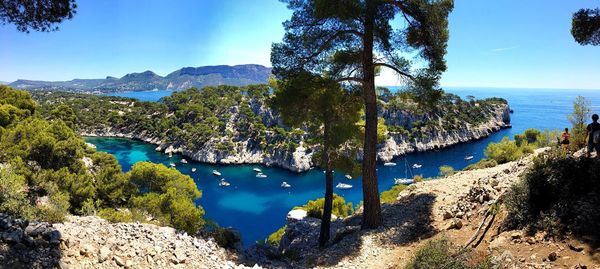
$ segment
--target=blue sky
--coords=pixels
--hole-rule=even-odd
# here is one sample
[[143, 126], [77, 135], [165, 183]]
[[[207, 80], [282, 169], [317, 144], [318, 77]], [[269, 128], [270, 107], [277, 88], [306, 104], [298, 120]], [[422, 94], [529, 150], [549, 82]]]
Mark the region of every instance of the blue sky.
[[[20, 78], [48, 80], [68, 80], [74, 78], [100, 78], [106, 76], [121, 77], [127, 73], [151, 70], [163, 75], [185, 66], [256, 63], [270, 66], [269, 57], [271, 43], [280, 41], [283, 35], [281, 23], [291, 15], [283, 3], [273, 0], [226, 0], [220, 1], [198, 0], [158, 1], [106, 0], [100, 1], [80, 0], [76, 16], [71, 20], [61, 24], [59, 32], [25, 34], [16, 31], [12, 25], [0, 26], [0, 81], [13, 81]], [[571, 14], [579, 8], [600, 5], [596, 0], [505, 0], [501, 1], [457, 0], [450, 18], [450, 38], [447, 57], [448, 69], [442, 80], [443, 86], [557, 88], [589, 88], [600, 89], [600, 47], [577, 45], [570, 34]], [[386, 72], [377, 80], [380, 85], [397, 85], [398, 81], [391, 73]]]

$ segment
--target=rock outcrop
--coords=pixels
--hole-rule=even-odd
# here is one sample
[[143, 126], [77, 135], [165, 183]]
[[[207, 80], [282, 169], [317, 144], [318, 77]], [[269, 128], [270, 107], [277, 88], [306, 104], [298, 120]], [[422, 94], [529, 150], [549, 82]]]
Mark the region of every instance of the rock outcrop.
[[[198, 149], [190, 150], [179, 144], [166, 143], [144, 131], [138, 132], [130, 132], [126, 130], [119, 130], [112, 128], [105, 128], [93, 129], [80, 129], [80, 135], [94, 137], [113, 137], [132, 138], [157, 145], [157, 151], [163, 151], [167, 153], [179, 153], [191, 160], [207, 163], [232, 164], [262, 164], [275, 166], [298, 172], [307, 171], [313, 166], [312, 157], [314, 150], [305, 146], [302, 142], [292, 152], [288, 149], [280, 149], [262, 150], [257, 146], [255, 141], [248, 140], [235, 142], [233, 150], [218, 150], [219, 138], [215, 138], [205, 143]], [[426, 137], [414, 138], [401, 134], [389, 133], [386, 141], [378, 146], [378, 159], [384, 162], [409, 153], [440, 149], [454, 145], [484, 138], [501, 129], [510, 127], [509, 105], [501, 104], [493, 107], [488, 120], [475, 126], [467, 123], [461, 124], [462, 128], [458, 130], [447, 130], [440, 128], [429, 132]], [[252, 109], [268, 124], [280, 124], [279, 119], [268, 109], [264, 105], [251, 105]], [[399, 116], [394, 113], [387, 116]]]
[[[14, 219], [7, 215], [0, 214], [0, 268], [248, 268], [235, 262], [236, 256], [219, 247], [213, 239], [204, 239], [177, 232], [175, 229], [147, 224], [131, 223], [111, 223], [96, 217], [70, 217], [64, 223], [52, 224], [41, 222], [30, 222]], [[258, 265], [251, 268], [260, 268]]]

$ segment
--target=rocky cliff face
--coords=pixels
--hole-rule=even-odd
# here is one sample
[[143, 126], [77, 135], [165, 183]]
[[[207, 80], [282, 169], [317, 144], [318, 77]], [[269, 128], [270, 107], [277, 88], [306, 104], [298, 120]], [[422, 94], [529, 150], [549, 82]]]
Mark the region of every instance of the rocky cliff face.
[[[157, 145], [156, 150], [168, 153], [179, 153], [194, 161], [209, 163], [230, 164], [262, 164], [276, 166], [293, 171], [300, 172], [309, 170], [313, 165], [312, 161], [313, 149], [307, 147], [300, 141], [299, 145], [292, 150], [288, 148], [282, 149], [261, 149], [257, 142], [250, 139], [234, 142], [234, 149], [224, 150], [217, 148], [223, 138], [213, 138], [196, 150], [190, 150], [178, 143], [166, 143], [157, 138], [150, 135], [143, 131], [129, 131], [124, 129], [106, 128], [89, 128], [79, 130], [82, 136], [119, 137], [136, 139]], [[447, 130], [443, 128], [437, 128], [427, 131], [427, 135], [416, 138], [412, 137], [408, 134], [404, 134], [389, 132], [386, 141], [378, 146], [378, 160], [383, 161], [389, 161], [395, 157], [410, 153], [438, 149], [483, 138], [503, 128], [510, 127], [510, 107], [505, 104], [498, 104], [493, 106], [488, 114], [489, 118], [482, 123], [475, 125], [463, 122], [458, 130]], [[263, 104], [250, 102], [250, 106], [254, 113], [262, 118], [265, 125], [269, 126], [282, 124], [277, 115]], [[386, 122], [398, 122], [405, 121], [409, 123], [416, 120], [408, 114], [394, 113], [383, 113]], [[267, 144], [270, 139], [267, 135]]]
[[[490, 118], [481, 124], [475, 125], [464, 123], [459, 130], [446, 130], [441, 128], [431, 131], [426, 137], [411, 139], [408, 135], [398, 134], [390, 134], [385, 142], [379, 146], [378, 153], [378, 159], [382, 161], [389, 161], [395, 157], [414, 152], [419, 152], [439, 149], [462, 143], [481, 139], [486, 137], [501, 129], [510, 127], [510, 109], [508, 105], [496, 105], [490, 114]], [[400, 117], [405, 119], [407, 117]]]

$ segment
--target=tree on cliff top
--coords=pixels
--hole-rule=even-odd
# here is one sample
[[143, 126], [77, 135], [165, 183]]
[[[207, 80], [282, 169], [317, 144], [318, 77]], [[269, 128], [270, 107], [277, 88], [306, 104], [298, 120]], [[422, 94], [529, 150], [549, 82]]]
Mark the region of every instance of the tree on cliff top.
[[600, 8], [594, 9], [581, 9], [574, 13], [572, 19], [572, 24], [571, 33], [576, 41], [581, 45], [591, 45], [596, 46], [600, 45]]
[[[362, 228], [374, 228], [382, 225], [381, 207], [379, 198], [376, 173], [377, 115], [377, 103], [375, 83], [375, 77], [380, 68], [389, 68], [407, 81], [423, 100], [434, 99], [442, 93], [437, 88], [441, 72], [446, 70], [445, 56], [448, 37], [448, 14], [453, 8], [453, 0], [283, 0], [293, 12], [291, 19], [283, 23], [286, 31], [283, 42], [273, 45], [271, 59], [274, 73], [278, 79], [285, 79], [299, 72], [308, 71], [317, 75], [325, 74], [347, 87], [354, 87], [362, 91], [363, 102], [365, 107], [365, 130], [363, 156], [363, 190], [364, 210]], [[394, 28], [391, 23], [398, 15], [404, 23]], [[417, 62], [416, 67], [410, 61]]]
[[273, 104], [280, 112], [284, 121], [287, 125], [299, 127], [304, 126], [308, 127], [314, 138], [312, 142], [319, 145], [319, 151], [314, 154], [314, 162], [325, 169], [326, 187], [319, 241], [319, 245], [323, 248], [329, 239], [334, 196], [333, 191], [333, 169], [337, 169], [357, 175], [359, 169], [354, 157], [356, 155], [352, 141], [358, 141], [358, 121], [360, 120], [361, 110], [360, 96], [353, 92], [344, 90], [335, 80], [314, 75], [307, 72], [302, 72], [290, 77], [284, 81], [275, 81], [271, 83], [274, 89]]

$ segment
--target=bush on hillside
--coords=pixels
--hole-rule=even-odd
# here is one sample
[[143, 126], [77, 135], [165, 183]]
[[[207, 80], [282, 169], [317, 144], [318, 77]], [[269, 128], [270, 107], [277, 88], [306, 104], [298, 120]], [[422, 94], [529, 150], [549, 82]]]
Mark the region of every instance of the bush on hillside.
[[275, 247], [279, 246], [279, 244], [283, 235], [284, 234], [287, 227], [287, 225], [285, 225], [267, 237], [266, 243], [272, 246], [276, 246]]
[[481, 169], [494, 167], [498, 165], [497, 161], [492, 159], [483, 158], [478, 162], [474, 164], [472, 164], [464, 168], [464, 170], [468, 171], [471, 170]]
[[518, 147], [522, 146], [525, 142], [526, 144], [526, 139], [525, 134], [516, 134], [515, 136], [514, 134], [514, 139], [517, 146]]
[[452, 269], [468, 269], [491, 268], [491, 265], [489, 257], [483, 257], [483, 259], [467, 250], [462, 251], [454, 245], [446, 238], [434, 240], [428, 241], [425, 245], [420, 248], [405, 267], [407, 269], [435, 269], [439, 268]]
[[182, 174], [177, 170], [168, 168], [161, 164], [155, 164], [147, 162], [137, 162], [128, 173], [130, 181], [138, 190], [136, 194], [132, 197], [130, 202], [132, 207], [146, 212], [162, 224], [174, 227], [185, 231], [191, 234], [196, 233], [204, 224], [203, 216], [204, 212], [203, 208], [195, 205], [194, 200], [199, 199], [201, 194], [192, 178]]
[[208, 220], [204, 228], [200, 231], [200, 235], [204, 237], [209, 237], [213, 238], [218, 245], [224, 248], [231, 249], [237, 249], [240, 245], [241, 239], [241, 235], [236, 231], [231, 228], [224, 228], [219, 226], [216, 222]]
[[451, 166], [447, 165], [443, 165], [439, 167], [439, 174], [445, 177], [447, 176], [454, 175], [452, 174], [456, 173], [454, 168]]
[[528, 128], [530, 129], [526, 129], [524, 133], [525, 138], [527, 141], [527, 143], [532, 144], [537, 142], [541, 134], [542, 133], [538, 130], [533, 128]]
[[515, 141], [512, 141], [505, 137], [498, 143], [490, 143], [485, 150], [485, 154], [487, 158], [495, 160], [499, 164], [501, 164], [519, 159], [523, 154], [523, 153], [517, 145]]
[[545, 129], [542, 131], [540, 136], [538, 137], [537, 146], [541, 148], [546, 147], [554, 147], [558, 146], [558, 140], [560, 139], [561, 133], [561, 132], [557, 130], [553, 130]]
[[27, 198], [27, 193], [28, 189], [24, 177], [16, 174], [9, 168], [0, 168], [0, 212], [4, 212], [20, 218], [28, 218], [34, 215], [33, 209], [34, 210]]
[[394, 185], [393, 187], [388, 190], [384, 191], [380, 194], [380, 199], [381, 203], [393, 203], [397, 201], [397, 198], [400, 192], [406, 189], [407, 185]]
[[[332, 214], [341, 217], [347, 217], [353, 213], [353, 208], [352, 203], [348, 202], [347, 204], [343, 197], [334, 194], [333, 205], [332, 210]], [[311, 200], [305, 205], [300, 207], [307, 211], [307, 216], [315, 218], [322, 218], [323, 212], [324, 202], [324, 198], [320, 198], [315, 200]]]
[[543, 230], [553, 234], [561, 234], [572, 233], [580, 235], [598, 236], [600, 228], [600, 159], [576, 158], [565, 155], [562, 151], [556, 150], [536, 158], [531, 168], [523, 177], [521, 181], [513, 186], [506, 197], [505, 204], [509, 213], [504, 225], [506, 229], [527, 228], [532, 232]]

